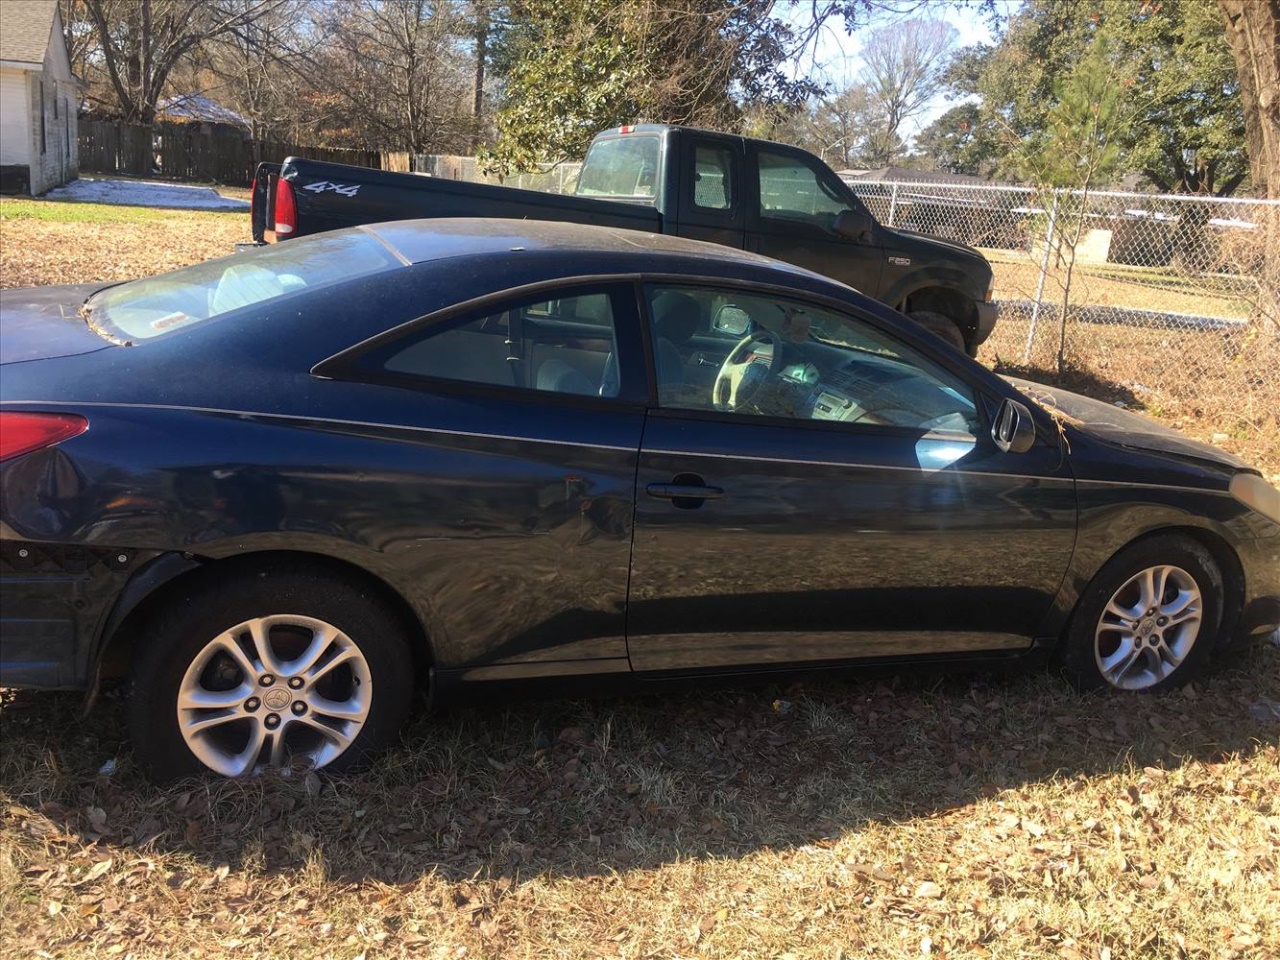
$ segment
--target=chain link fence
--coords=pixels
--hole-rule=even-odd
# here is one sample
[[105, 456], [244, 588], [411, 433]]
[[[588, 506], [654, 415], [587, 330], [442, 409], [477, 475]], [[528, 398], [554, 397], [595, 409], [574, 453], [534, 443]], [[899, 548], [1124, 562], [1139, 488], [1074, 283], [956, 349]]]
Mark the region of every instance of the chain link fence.
[[992, 264], [1001, 319], [981, 355], [987, 362], [1056, 375], [1061, 362], [1077, 379], [1095, 379], [1119, 396], [1177, 420], [1182, 416], [1234, 436], [1262, 435], [1280, 448], [1280, 202], [1111, 192], [1038, 191], [1012, 187], [932, 183], [872, 182], [850, 178], [849, 184], [883, 224], [978, 247]]

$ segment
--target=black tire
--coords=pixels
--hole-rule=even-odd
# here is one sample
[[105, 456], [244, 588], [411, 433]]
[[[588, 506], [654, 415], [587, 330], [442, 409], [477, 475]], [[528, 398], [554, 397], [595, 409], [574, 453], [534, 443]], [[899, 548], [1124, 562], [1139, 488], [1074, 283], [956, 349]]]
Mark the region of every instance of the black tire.
[[963, 353], [966, 349], [964, 338], [957, 324], [946, 316], [930, 311], [917, 311], [907, 315], [911, 320], [931, 333], [939, 339]]
[[[217, 580], [207, 575], [179, 588], [142, 632], [133, 669], [127, 717], [136, 757], [154, 781], [164, 781], [218, 771], [200, 760], [189, 746], [179, 725], [178, 696], [189, 668], [213, 640], [238, 625], [264, 617], [285, 616], [313, 619], [337, 629], [344, 643], [356, 647], [362, 681], [348, 666], [327, 667], [329, 679], [344, 672], [352, 704], [367, 692], [367, 715], [354, 727], [340, 721], [344, 735], [357, 731], [344, 748], [334, 744], [327, 749], [342, 751], [321, 764], [328, 773], [351, 770], [396, 741], [409, 713], [414, 689], [414, 666], [404, 626], [378, 597], [323, 570], [309, 570], [305, 565], [285, 570], [234, 571]], [[295, 730], [288, 709], [279, 708], [275, 718], [282, 740], [289, 729], [306, 739], [318, 725], [298, 723]], [[255, 710], [253, 717], [238, 718], [236, 723], [251, 724], [268, 716]], [[301, 631], [287, 623], [267, 629], [271, 631]], [[295, 700], [304, 700], [309, 690], [289, 691]], [[281, 673], [279, 688], [286, 691], [285, 672]], [[235, 684], [254, 685], [247, 676]], [[332, 655], [320, 659], [322, 663], [339, 658]], [[314, 720], [330, 719], [313, 713]]]
[[[1101, 568], [1084, 592], [1073, 613], [1061, 651], [1069, 681], [1081, 691], [1109, 689], [1154, 692], [1177, 688], [1198, 677], [1211, 657], [1222, 620], [1225, 593], [1222, 573], [1208, 550], [1191, 538], [1165, 533], [1139, 541], [1122, 550]], [[1188, 644], [1189, 623], [1178, 624], [1175, 617], [1158, 616], [1178, 606], [1178, 590], [1192, 583], [1200, 596], [1198, 623]], [[1141, 611], [1141, 584], [1130, 582], [1147, 570], [1167, 569], [1166, 579], [1152, 581], [1164, 584], [1164, 596], [1175, 599]], [[1142, 617], [1128, 620], [1108, 612], [1105, 624], [1102, 618], [1113, 598], [1119, 607], [1136, 610]], [[1130, 659], [1123, 653], [1130, 643], [1136, 648], [1132, 667], [1119, 676], [1119, 667]], [[1160, 653], [1179, 646], [1185, 647], [1175, 666], [1170, 655]], [[1114, 658], [1120, 661], [1109, 676], [1102, 666]], [[1150, 637], [1160, 636], [1160, 645], [1152, 646]]]

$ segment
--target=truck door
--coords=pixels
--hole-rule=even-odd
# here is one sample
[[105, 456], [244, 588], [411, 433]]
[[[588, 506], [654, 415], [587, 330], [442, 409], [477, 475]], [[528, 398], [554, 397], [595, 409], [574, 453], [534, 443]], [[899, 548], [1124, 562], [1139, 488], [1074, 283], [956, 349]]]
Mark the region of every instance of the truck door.
[[679, 139], [678, 216], [675, 232], [679, 236], [712, 242], [740, 249], [744, 243], [744, 220], [745, 206], [742, 195], [743, 141], [739, 138], [685, 133]]
[[878, 230], [873, 228], [862, 240], [854, 241], [838, 235], [833, 227], [837, 216], [847, 209], [870, 216], [851, 191], [830, 169], [808, 153], [771, 144], [751, 144], [748, 160], [750, 195], [745, 248], [809, 269], [852, 286], [870, 297], [879, 297], [883, 255]]

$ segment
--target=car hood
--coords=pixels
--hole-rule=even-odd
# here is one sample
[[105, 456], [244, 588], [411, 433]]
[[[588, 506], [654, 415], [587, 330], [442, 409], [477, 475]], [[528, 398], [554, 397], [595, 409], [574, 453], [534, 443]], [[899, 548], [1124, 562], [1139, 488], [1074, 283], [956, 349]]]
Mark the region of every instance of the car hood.
[[1245, 461], [1206, 443], [1195, 440], [1137, 413], [1066, 390], [1012, 377], [1004, 377], [1006, 381], [1044, 407], [1061, 411], [1075, 429], [1112, 444], [1131, 449], [1161, 453], [1237, 469], [1253, 470]]
[[0, 364], [68, 356], [84, 353], [110, 346], [110, 342], [95, 332], [77, 312], [88, 297], [104, 287], [103, 283], [7, 289], [0, 290]]

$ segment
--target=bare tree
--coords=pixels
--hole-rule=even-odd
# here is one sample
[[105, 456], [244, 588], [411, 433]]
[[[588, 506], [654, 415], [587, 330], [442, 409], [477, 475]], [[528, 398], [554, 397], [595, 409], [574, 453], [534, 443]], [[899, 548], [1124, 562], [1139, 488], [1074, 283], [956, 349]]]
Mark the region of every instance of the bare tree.
[[175, 67], [204, 43], [252, 23], [281, 4], [283, 0], [101, 0], [79, 0], [84, 19], [92, 28], [98, 57], [123, 119], [149, 124], [154, 121], [157, 104]]
[[906, 148], [900, 130], [906, 121], [918, 115], [943, 87], [942, 74], [948, 54], [955, 45], [958, 34], [954, 27], [942, 21], [913, 19], [901, 23], [891, 24], [871, 32], [862, 51], [868, 74], [866, 85], [871, 104], [880, 118], [868, 141], [866, 160], [873, 165], [887, 165]]
[[[214, 98], [225, 103], [249, 121], [252, 136], [256, 139], [282, 139], [286, 129], [292, 134], [305, 107], [302, 102], [314, 76], [314, 56], [321, 41], [309, 22], [310, 0], [283, 0], [258, 18], [237, 26], [204, 45], [200, 51], [201, 76], [215, 89]], [[248, 10], [257, 0], [227, 0], [228, 4]]]
[[461, 5], [445, 0], [334, 0], [324, 8], [323, 28], [327, 51], [320, 60], [328, 91], [339, 99], [345, 109], [348, 131], [369, 145], [417, 152], [444, 147], [458, 149], [471, 124], [473, 70], [462, 39], [468, 28]]

